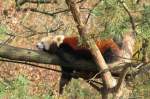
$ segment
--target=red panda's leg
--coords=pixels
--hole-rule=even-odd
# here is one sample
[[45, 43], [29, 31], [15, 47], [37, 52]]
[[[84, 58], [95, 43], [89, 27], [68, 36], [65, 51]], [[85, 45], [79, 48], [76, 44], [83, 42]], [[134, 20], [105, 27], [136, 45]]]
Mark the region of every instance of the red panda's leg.
[[116, 56], [116, 57], [120, 56], [121, 50], [117, 44], [113, 41], [109, 44], [109, 45], [112, 51]]
[[[72, 77], [71, 74], [73, 71], [73, 70], [68, 68], [64, 66], [61, 66], [62, 73], [59, 84], [59, 94], [63, 94], [63, 90], [65, 85], [69, 85], [67, 84], [71, 81]], [[56, 53], [60, 58], [62, 60], [67, 63], [71, 63], [71, 60], [67, 57], [66, 53], [67, 54], [66, 52], [58, 48], [58, 51], [57, 49]]]
[[[73, 71], [73, 69], [63, 66], [61, 66], [62, 73], [59, 84], [59, 94], [62, 94], [63, 92], [64, 86], [67, 85], [68, 85], [68, 84], [71, 80], [72, 79], [72, 75], [71, 75]], [[74, 60], [73, 54], [69, 53], [68, 49], [69, 50], [73, 50], [68, 46], [60, 45], [56, 53], [59, 57], [60, 59], [67, 63], [72, 63]]]
[[69, 71], [68, 69], [68, 71], [64, 68], [62, 68], [62, 73], [59, 84], [59, 94], [62, 94], [64, 89], [64, 86], [67, 85], [68, 85], [72, 78], [71, 73], [72, 70]]
[[114, 62], [118, 61], [119, 57], [118, 57], [120, 54], [120, 49], [118, 45], [112, 40], [108, 40], [110, 41], [105, 42], [105, 45], [103, 45], [103, 49], [104, 51], [103, 55], [106, 62], [110, 64], [110, 63], [114, 63]]
[[117, 65], [121, 63], [122, 63], [120, 56], [121, 56], [122, 51], [120, 47], [113, 41], [112, 40], [111, 44], [109, 44], [112, 51], [113, 56], [114, 55], [112, 60], [114, 60], [110, 63], [108, 63], [109, 67], [112, 68], [112, 66]]

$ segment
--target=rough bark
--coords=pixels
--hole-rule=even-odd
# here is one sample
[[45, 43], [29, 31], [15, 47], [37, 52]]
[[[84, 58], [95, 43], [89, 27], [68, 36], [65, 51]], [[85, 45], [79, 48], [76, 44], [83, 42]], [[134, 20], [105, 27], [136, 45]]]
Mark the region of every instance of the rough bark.
[[[93, 61], [92, 60], [90, 61], [85, 60], [84, 58], [79, 60], [75, 60], [71, 63], [67, 63], [65, 62], [61, 59], [56, 54], [52, 54], [37, 50], [34, 50], [22, 48], [12, 46], [4, 44], [2, 45], [0, 45], [0, 57], [3, 58], [11, 60], [31, 62], [39, 63], [44, 64], [48, 64], [57, 65], [66, 66], [70, 68], [72, 68], [79, 71], [89, 72], [93, 72], [97, 73], [99, 70], [98, 65]], [[113, 73], [113, 74], [117, 74], [121, 71], [120, 70], [124, 65], [125, 64], [120, 64], [119, 66], [119, 63], [115, 63], [113, 64], [109, 64], [108, 63], [109, 67], [113, 67], [111, 69]], [[63, 57], [67, 57], [67, 60], [69, 56], [71, 60], [72, 58], [70, 57], [75, 57], [68, 54], [69, 53], [64, 53], [65, 56]]]
[[[32, 62], [39, 63], [48, 64], [59, 65], [66, 66], [72, 68], [76, 70], [83, 71], [94, 71], [92, 72], [98, 71], [97, 65], [93, 62], [91, 61], [87, 61], [83, 59], [81, 60], [75, 60], [72, 64], [68, 63], [66, 63], [60, 59], [57, 55], [53, 54], [47, 54], [46, 52], [34, 50], [22, 48], [15, 47], [8, 45], [1, 45], [0, 48], [0, 57], [3, 58], [9, 59], [12, 60], [23, 61]], [[72, 57], [74, 56], [70, 56], [67, 54], [63, 54], [67, 56], [65, 57]]]

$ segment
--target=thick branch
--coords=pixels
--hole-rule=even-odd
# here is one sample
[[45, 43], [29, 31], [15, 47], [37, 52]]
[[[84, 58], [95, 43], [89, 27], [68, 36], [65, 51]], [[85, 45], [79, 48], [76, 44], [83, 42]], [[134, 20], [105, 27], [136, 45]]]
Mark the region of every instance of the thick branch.
[[[57, 65], [66, 66], [70, 68], [72, 68], [76, 70], [83, 71], [89, 71], [94, 72], [98, 71], [97, 65], [93, 62], [91, 61], [87, 61], [83, 59], [81, 60], [77, 60], [72, 63], [73, 64], [66, 63], [63, 61], [57, 56], [53, 54], [48, 54], [42, 51], [33, 50], [29, 49], [19, 48], [7, 45], [1, 45], [0, 48], [0, 57], [12, 60], [24, 61], [31, 62], [39, 63], [50, 64]], [[64, 54], [68, 57], [74, 57], [72, 56], [67, 55], [69, 54]]]
[[120, 75], [117, 86], [115, 87], [115, 91], [116, 93], [114, 95], [114, 99], [119, 99], [119, 96], [120, 98], [123, 94], [123, 89], [125, 86], [125, 78], [127, 74], [128, 70], [128, 69], [131, 64], [126, 64], [128, 65], [124, 67], [122, 71], [122, 75], [121, 73]]
[[[48, 69], [42, 66], [35, 66], [34, 63], [49, 64], [58, 65], [71, 68], [77, 71], [77, 72], [81, 72], [79, 71], [86, 73], [86, 71], [89, 75], [89, 72], [94, 73], [93, 75], [99, 72], [99, 69], [97, 65], [94, 61], [85, 60], [84, 58], [79, 60], [77, 59], [73, 61], [71, 62], [73, 63], [67, 63], [61, 60], [58, 56], [54, 54], [50, 54], [42, 51], [33, 50], [29, 49], [21, 48], [11, 46], [4, 44], [6, 45], [0, 45], [0, 57], [5, 59], [0, 59], [0, 61], [3, 61], [17, 63], [25, 64], [37, 67]], [[120, 70], [124, 67], [125, 64], [115, 63], [113, 64], [108, 64], [111, 70], [112, 74], [116, 75], [116, 76], [120, 74]], [[67, 54], [69, 53], [64, 53], [65, 56], [63, 57], [70, 57], [71, 60], [74, 56]], [[28, 62], [30, 62], [35, 62], [32, 64]], [[88, 76], [87, 74], [86, 76]]]

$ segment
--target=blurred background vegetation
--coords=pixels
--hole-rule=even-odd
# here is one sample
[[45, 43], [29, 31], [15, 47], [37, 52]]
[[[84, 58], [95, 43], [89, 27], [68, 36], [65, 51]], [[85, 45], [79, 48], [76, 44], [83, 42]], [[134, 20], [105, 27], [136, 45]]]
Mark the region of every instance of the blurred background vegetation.
[[[35, 46], [39, 39], [48, 35], [63, 34], [67, 36], [77, 34], [76, 26], [72, 19], [71, 14], [65, 11], [62, 13], [50, 15], [52, 13], [60, 11], [67, 9], [67, 7], [64, 0], [58, 0], [58, 3], [50, 4], [34, 4], [26, 3], [20, 7], [23, 9], [28, 8], [33, 8], [40, 11], [45, 12], [50, 14], [43, 14], [35, 12], [29, 10], [25, 11], [16, 11], [15, 0], [2, 0], [2, 8], [0, 8], [3, 12], [0, 18], [0, 42], [10, 41], [8, 43], [14, 46], [32, 49], [36, 49]], [[60, 73], [44, 69], [33, 67], [26, 65], [5, 62], [1, 61], [0, 64], [0, 99], [62, 99], [100, 99], [101, 95], [81, 79], [73, 79], [68, 86], [65, 87], [65, 91], [63, 95], [58, 96], [58, 89]], [[128, 15], [127, 14], [120, 3], [116, 0], [83, 0], [79, 5], [81, 9], [83, 18], [82, 20], [86, 22], [85, 18], [90, 11], [90, 15], [87, 26], [89, 28], [90, 36], [96, 38], [104, 38], [115, 37], [120, 40], [123, 33], [131, 31], [131, 27]], [[136, 28], [138, 32], [137, 42], [136, 46], [135, 51], [140, 49], [141, 45], [140, 41], [141, 41], [143, 37], [149, 40], [150, 34], [150, 0], [139, 0], [140, 2], [138, 3], [134, 0], [125, 0], [125, 2], [131, 11], [136, 23]], [[149, 75], [144, 71], [140, 76], [141, 79], [135, 79], [132, 87], [133, 93], [131, 94], [131, 98], [140, 99], [148, 99], [150, 96], [150, 84]], [[61, 68], [51, 65], [45, 65], [55, 69], [59, 69]], [[146, 51], [150, 52], [149, 49]]]

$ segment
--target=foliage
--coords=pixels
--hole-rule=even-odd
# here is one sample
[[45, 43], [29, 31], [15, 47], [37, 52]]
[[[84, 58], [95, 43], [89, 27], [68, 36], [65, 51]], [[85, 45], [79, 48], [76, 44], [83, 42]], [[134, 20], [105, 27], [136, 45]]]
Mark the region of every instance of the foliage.
[[[127, 32], [125, 31], [131, 30], [131, 24], [129, 18], [129, 17], [125, 11], [122, 6], [118, 1], [119, 0], [103, 0], [92, 12], [92, 14], [98, 17], [100, 17], [99, 20], [99, 21], [104, 28], [104, 30], [101, 34], [100, 32], [101, 37], [105, 37], [116, 36], [118, 38], [123, 34], [121, 33]], [[137, 4], [134, 4], [136, 3], [132, 1], [134, 0], [125, 0], [125, 2], [130, 10], [131, 10], [131, 13], [135, 14], [136, 12], [137, 16], [132, 15], [135, 20], [135, 23], [138, 24], [137, 29], [139, 30], [138, 32], [145, 37], [148, 37], [150, 32], [150, 13], [150, 5], [145, 5], [141, 6]], [[141, 20], [138, 20], [139, 19]]]
[[36, 95], [30, 95], [29, 91], [27, 90], [31, 90], [29, 88], [29, 84], [33, 83], [31, 82], [25, 77], [21, 75], [19, 76], [17, 76], [19, 77], [13, 80], [4, 80], [0, 82], [0, 99], [42, 99], [40, 98], [45, 99], [52, 99], [52, 95], [51, 97], [52, 94], [48, 93], [43, 94], [42, 96]]
[[123, 32], [129, 28], [129, 21], [128, 17], [126, 13], [119, 3], [118, 0], [103, 0], [103, 2], [102, 2], [94, 9], [92, 13], [96, 16], [100, 17], [100, 18], [99, 22], [100, 21], [102, 26], [105, 28], [103, 32], [101, 33], [100, 33], [102, 37], [115, 36], [115, 35], [118, 36], [123, 33]]
[[[54, 96], [53, 95], [51, 90], [50, 90], [43, 94], [43, 93], [32, 95], [29, 93], [30, 87], [29, 87], [32, 82], [28, 80], [25, 76], [19, 75], [16, 79], [12, 80], [5, 80], [7, 79], [0, 81], [0, 99], [8, 98], [9, 99], [56, 99], [59, 97]], [[88, 83], [86, 83], [81, 80], [77, 80], [73, 79], [70, 83], [69, 86], [65, 87], [65, 90], [63, 95], [61, 97], [60, 95], [60, 99], [67, 99], [65, 98], [70, 99], [75, 98], [86, 99], [84, 98], [89, 99], [99, 99], [97, 98], [101, 97], [99, 93], [95, 90], [93, 89], [89, 90], [89, 86], [86, 84]], [[38, 87], [41, 87], [47, 89], [46, 87], [48, 86], [41, 84], [39, 84]]]
[[0, 26], [0, 40], [4, 40], [9, 36], [5, 33], [7, 32], [7, 28], [5, 26], [1, 25]]
[[144, 6], [144, 8], [141, 12], [142, 16], [143, 16], [139, 25], [138, 28], [140, 32], [143, 37], [148, 38], [150, 37], [149, 32], [150, 34], [150, 5], [146, 6]]
[[69, 86], [65, 87], [65, 91], [64, 94], [63, 99], [65, 98], [66, 99], [98, 99], [102, 96], [97, 91], [89, 87], [89, 85], [82, 80], [78, 80], [74, 79], [69, 83]]
[[147, 81], [147, 82], [141, 85], [136, 86], [133, 91], [133, 92], [130, 97], [133, 98], [138, 98], [149, 99], [150, 93], [150, 80]]

